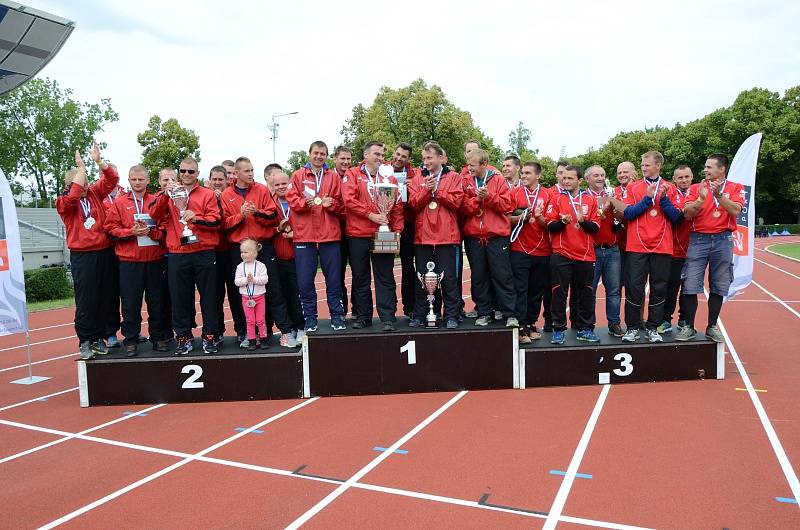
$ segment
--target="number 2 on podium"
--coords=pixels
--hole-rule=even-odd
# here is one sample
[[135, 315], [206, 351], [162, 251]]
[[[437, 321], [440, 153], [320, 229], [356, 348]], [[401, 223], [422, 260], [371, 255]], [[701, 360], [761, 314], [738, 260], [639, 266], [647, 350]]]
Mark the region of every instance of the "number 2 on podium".
[[400, 353], [407, 353], [408, 364], [416, 364], [416, 345], [414, 340], [410, 340], [404, 345], [400, 349]]
[[191, 374], [183, 383], [181, 387], [183, 389], [204, 388], [204, 383], [198, 379], [203, 375], [203, 370], [201, 366], [192, 364], [183, 366], [181, 373], [184, 374]]

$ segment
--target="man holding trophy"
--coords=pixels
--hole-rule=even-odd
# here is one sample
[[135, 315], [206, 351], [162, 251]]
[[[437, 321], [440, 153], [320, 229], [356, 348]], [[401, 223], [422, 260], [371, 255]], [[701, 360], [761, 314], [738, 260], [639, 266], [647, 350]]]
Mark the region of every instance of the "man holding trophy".
[[398, 197], [398, 188], [393, 168], [383, 162], [385, 147], [381, 142], [371, 141], [365, 145], [363, 153], [364, 160], [360, 166], [348, 169], [342, 182], [342, 193], [345, 207], [346, 233], [349, 240], [349, 251], [352, 274], [352, 297], [355, 310], [353, 328], [358, 329], [372, 326], [372, 298], [370, 282], [370, 262], [375, 282], [375, 292], [378, 315], [383, 325], [382, 331], [394, 331], [395, 314], [397, 306], [396, 285], [393, 269], [395, 256], [399, 251], [399, 235], [403, 228], [403, 204]]
[[198, 163], [194, 158], [188, 157], [180, 163], [179, 172], [180, 185], [170, 182], [151, 204], [150, 214], [157, 224], [165, 222], [167, 231], [166, 238], [168, 253], [168, 277], [170, 288], [173, 328], [177, 338], [176, 354], [187, 354], [193, 349], [192, 322], [195, 300], [195, 285], [199, 294], [203, 324], [202, 331], [202, 351], [208, 354], [217, 353], [220, 340], [215, 308], [216, 290], [215, 248], [218, 242], [221, 216], [218, 200], [214, 191], [198, 185]]

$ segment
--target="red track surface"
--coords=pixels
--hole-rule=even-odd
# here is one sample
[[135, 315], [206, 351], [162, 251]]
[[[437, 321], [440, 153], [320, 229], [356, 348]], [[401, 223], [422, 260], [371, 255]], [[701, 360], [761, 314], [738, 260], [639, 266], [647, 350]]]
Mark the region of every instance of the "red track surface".
[[[24, 337], [13, 336], [0, 339], [0, 528], [32, 528], [55, 522], [77, 528], [247, 527], [282, 528], [301, 518], [309, 528], [538, 528], [556, 524], [560, 528], [640, 526], [654, 528], [800, 528], [800, 505], [776, 500], [796, 498], [800, 445], [799, 371], [795, 336], [800, 322], [800, 263], [764, 252], [765, 246], [798, 238], [759, 239], [753, 286], [723, 308], [722, 321], [755, 389], [767, 392], [748, 392], [730, 354], [725, 381], [712, 381], [478, 392], [181, 405], [79, 408], [77, 395], [72, 310], [56, 310], [31, 314], [34, 373], [52, 378], [29, 387], [7, 383], [26, 376]], [[438, 410], [439, 414], [400, 446], [407, 454], [377, 452], [373, 448], [393, 445]], [[760, 403], [776, 436], [772, 444], [753, 401]], [[551, 470], [567, 472], [572, 461], [579, 477], [549, 474]], [[698, 327], [705, 323], [705, 305], [701, 304]], [[598, 303], [598, 321], [604, 321], [603, 302]], [[256, 426], [263, 434], [235, 431]], [[787, 455], [782, 467], [775, 448]], [[324, 299], [324, 283], [318, 282], [319, 296]], [[320, 315], [327, 314], [325, 301], [320, 301]], [[598, 421], [587, 424], [594, 410]], [[575, 450], [585, 440], [585, 452]]]

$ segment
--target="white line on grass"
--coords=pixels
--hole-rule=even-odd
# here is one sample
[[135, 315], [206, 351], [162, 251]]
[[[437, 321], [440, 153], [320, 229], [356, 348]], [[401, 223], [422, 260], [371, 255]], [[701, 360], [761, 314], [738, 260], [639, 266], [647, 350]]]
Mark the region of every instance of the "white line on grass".
[[59, 518], [41, 527], [41, 530], [46, 530], [56, 527], [135, 489], [191, 462], [204, 455], [230, 443], [256, 430], [312, 403], [319, 398], [311, 398], [248, 428], [215, 444], [135, 482]]
[[375, 458], [315, 505], [289, 525], [287, 526], [287, 530], [294, 530], [300, 527], [346, 491], [378, 465], [391, 455], [400, 447], [427, 426], [458, 401], [468, 392], [466, 391], [461, 391], [416, 426]]
[[587, 423], [574, 454], [551, 507], [542, 530], [553, 530], [560, 519], [568, 496], [600, 414], [604, 405], [607, 396], [612, 385], [604, 385], [601, 390], [596, 403]]

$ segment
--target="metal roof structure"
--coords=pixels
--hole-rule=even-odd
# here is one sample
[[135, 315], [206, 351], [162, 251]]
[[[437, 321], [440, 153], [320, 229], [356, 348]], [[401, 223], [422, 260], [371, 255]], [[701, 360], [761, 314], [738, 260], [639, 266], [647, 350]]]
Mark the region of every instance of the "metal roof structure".
[[33, 77], [56, 55], [75, 27], [75, 22], [11, 1], [0, 0], [0, 95], [5, 93], [21, 85]]

